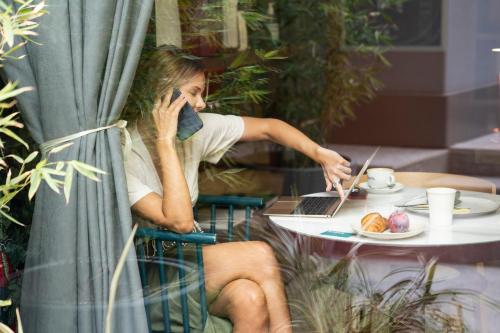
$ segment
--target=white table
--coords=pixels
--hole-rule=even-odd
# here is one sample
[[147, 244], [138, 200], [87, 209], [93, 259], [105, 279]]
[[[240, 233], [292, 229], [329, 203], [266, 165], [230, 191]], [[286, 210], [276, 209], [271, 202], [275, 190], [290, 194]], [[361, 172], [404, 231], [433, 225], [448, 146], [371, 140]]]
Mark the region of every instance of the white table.
[[[394, 204], [424, 193], [424, 189], [406, 188], [401, 191], [391, 194], [369, 194], [366, 200], [359, 199], [347, 200], [335, 217], [331, 218], [278, 217], [270, 217], [271, 221], [279, 227], [307, 236], [328, 239], [345, 242], [370, 244], [387, 246], [408, 247], [425, 247], [467, 245], [496, 242], [500, 242], [500, 213], [471, 217], [460, 217], [454, 219], [452, 227], [448, 229], [428, 229], [419, 235], [411, 238], [396, 240], [378, 240], [355, 235], [347, 238], [341, 237], [322, 235], [324, 231], [354, 232], [351, 226], [353, 222], [360, 221], [363, 216], [371, 212], [378, 212], [387, 217], [396, 209]], [[500, 195], [462, 191], [462, 195], [472, 195], [490, 199], [500, 203]], [[428, 224], [428, 217], [421, 214], [408, 213], [410, 222], [420, 220]], [[336, 196], [331, 192], [311, 194], [317, 196]]]
[[[396, 209], [395, 204], [424, 193], [424, 189], [406, 188], [399, 192], [386, 195], [369, 194], [366, 200], [359, 199], [347, 201], [334, 218], [269, 217], [272, 223], [279, 227], [292, 231], [302, 236], [318, 239], [327, 250], [323, 254], [335, 260], [342, 258], [351, 247], [361, 243], [363, 248], [385, 248], [382, 255], [358, 257], [369, 276], [370, 280], [384, 283], [383, 277], [390, 271], [402, 268], [420, 266], [414, 255], [413, 258], [398, 254], [400, 249], [412, 251], [416, 248], [420, 254], [426, 253], [425, 257], [448, 257], [444, 261], [440, 261], [436, 271], [434, 287], [442, 290], [460, 288], [472, 290], [478, 294], [487, 295], [500, 301], [500, 268], [496, 263], [500, 257], [500, 212], [482, 216], [454, 218], [452, 227], [444, 230], [428, 229], [421, 234], [411, 238], [398, 240], [378, 240], [355, 235], [348, 238], [322, 235], [324, 231], [354, 232], [350, 224], [360, 221], [363, 216], [371, 212], [378, 212], [387, 217]], [[473, 332], [495, 332], [500, 325], [500, 317], [496, 311], [477, 301], [472, 312], [465, 313], [464, 318]], [[462, 195], [472, 195], [500, 202], [500, 195], [495, 195], [462, 191]], [[411, 221], [419, 220], [428, 223], [428, 217], [424, 215], [408, 213]], [[494, 260], [492, 265], [477, 264], [478, 262]], [[336, 194], [326, 193], [311, 194], [317, 196], [331, 196]]]

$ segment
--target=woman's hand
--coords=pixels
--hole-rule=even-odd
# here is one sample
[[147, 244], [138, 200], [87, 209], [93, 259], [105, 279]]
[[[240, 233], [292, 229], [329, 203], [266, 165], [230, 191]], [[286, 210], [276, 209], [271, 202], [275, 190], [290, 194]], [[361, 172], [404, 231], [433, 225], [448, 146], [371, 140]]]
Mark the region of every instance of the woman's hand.
[[175, 144], [175, 138], [177, 133], [178, 119], [179, 113], [180, 111], [187, 101], [184, 95], [181, 94], [174, 102], [170, 104], [170, 100], [172, 95], [172, 90], [170, 90], [162, 101], [159, 97], [156, 101], [153, 111], [153, 116], [157, 133], [157, 137], [158, 143], [162, 143]]
[[324, 174], [326, 185], [326, 191], [331, 191], [335, 187], [340, 196], [343, 197], [344, 195], [343, 189], [341, 183], [340, 185], [340, 180], [350, 180], [351, 174], [350, 163], [341, 156], [336, 152], [322, 147], [318, 147], [316, 151], [316, 161], [322, 166]]

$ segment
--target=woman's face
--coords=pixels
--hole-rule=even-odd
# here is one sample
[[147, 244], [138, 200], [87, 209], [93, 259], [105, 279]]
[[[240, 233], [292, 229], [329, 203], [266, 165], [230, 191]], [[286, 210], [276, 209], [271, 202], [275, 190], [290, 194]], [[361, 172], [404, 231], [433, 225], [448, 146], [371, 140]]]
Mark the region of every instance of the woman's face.
[[193, 108], [197, 113], [205, 109], [206, 105], [203, 99], [202, 95], [205, 88], [205, 77], [204, 73], [198, 73], [186, 83], [179, 88], [185, 97], [186, 96], [187, 101]]

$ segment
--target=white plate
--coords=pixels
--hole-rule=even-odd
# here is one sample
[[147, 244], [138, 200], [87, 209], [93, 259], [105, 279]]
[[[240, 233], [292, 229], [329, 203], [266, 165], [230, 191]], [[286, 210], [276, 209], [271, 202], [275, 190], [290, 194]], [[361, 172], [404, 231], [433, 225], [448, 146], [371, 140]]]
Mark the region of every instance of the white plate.
[[417, 221], [410, 221], [410, 226], [408, 232], [398, 233], [392, 233], [389, 229], [381, 233], [364, 231], [361, 227], [361, 222], [356, 222], [351, 225], [355, 232], [360, 235], [371, 238], [383, 240], [388, 240], [401, 239], [413, 237], [425, 231], [427, 225], [425, 222], [416, 220]]
[[385, 188], [377, 189], [370, 188], [367, 182], [359, 183], [359, 187], [365, 190], [369, 193], [376, 194], [388, 194], [397, 192], [403, 189], [404, 185], [398, 182], [396, 182], [394, 186], [390, 188], [389, 187]]
[[[496, 212], [500, 207], [500, 203], [494, 201], [489, 199], [462, 195], [460, 198], [461, 202], [454, 208], [468, 208], [470, 211], [463, 213], [454, 213], [454, 217], [470, 217], [480, 215], [488, 214]], [[406, 207], [405, 209], [413, 213], [425, 215], [429, 214], [429, 209], [416, 209], [412, 207]]]

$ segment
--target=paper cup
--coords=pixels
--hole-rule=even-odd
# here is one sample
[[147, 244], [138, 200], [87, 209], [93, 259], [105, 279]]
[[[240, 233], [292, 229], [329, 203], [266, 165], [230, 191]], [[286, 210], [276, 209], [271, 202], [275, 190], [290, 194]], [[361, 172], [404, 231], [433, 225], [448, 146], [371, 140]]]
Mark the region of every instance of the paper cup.
[[427, 191], [427, 196], [429, 207], [429, 218], [430, 222], [429, 224], [430, 228], [446, 228], [452, 226], [453, 217], [453, 213], [455, 198], [456, 190], [451, 188], [428, 188]]

